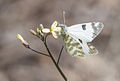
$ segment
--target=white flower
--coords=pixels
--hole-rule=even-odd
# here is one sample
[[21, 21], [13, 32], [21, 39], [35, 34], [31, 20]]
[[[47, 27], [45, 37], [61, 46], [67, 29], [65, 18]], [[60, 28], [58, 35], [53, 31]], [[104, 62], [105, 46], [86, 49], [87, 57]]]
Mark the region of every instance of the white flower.
[[61, 27], [57, 27], [58, 23], [57, 21], [54, 21], [50, 29], [46, 28], [43, 28], [42, 31], [44, 33], [52, 33], [52, 34], [54, 38], [58, 38], [58, 34], [57, 33], [61, 31]]

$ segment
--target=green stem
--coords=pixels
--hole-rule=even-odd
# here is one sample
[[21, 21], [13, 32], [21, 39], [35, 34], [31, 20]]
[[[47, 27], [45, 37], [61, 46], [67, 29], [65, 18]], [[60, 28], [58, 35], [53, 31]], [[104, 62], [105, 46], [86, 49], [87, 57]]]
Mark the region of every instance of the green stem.
[[63, 72], [62, 71], [59, 66], [56, 62], [49, 49], [45, 41], [44, 44], [49, 54], [51, 59], [59, 72], [65, 81], [67, 81], [67, 79]]
[[35, 50], [30, 47], [27, 48], [29, 49], [35, 52], [35, 53], [39, 54], [50, 57], [49, 55], [41, 52]]
[[57, 66], [60, 60], [61, 56], [64, 46], [62, 46], [62, 47], [59, 54], [57, 62]]

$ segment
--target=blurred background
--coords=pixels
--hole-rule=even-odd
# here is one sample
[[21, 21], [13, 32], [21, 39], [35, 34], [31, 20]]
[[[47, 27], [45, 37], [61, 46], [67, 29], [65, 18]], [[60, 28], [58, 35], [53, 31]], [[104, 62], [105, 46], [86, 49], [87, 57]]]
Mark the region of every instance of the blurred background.
[[[63, 23], [62, 12], [64, 9], [66, 12], [66, 25], [70, 26], [70, 25], [83, 23], [88, 22], [94, 22], [98, 21], [104, 23], [105, 27], [101, 33], [92, 43], [99, 51], [99, 54], [95, 56], [88, 56], [84, 59], [83, 59], [72, 57], [64, 50], [60, 61], [60, 66], [67, 77], [69, 81], [120, 81], [120, 26], [120, 0], [0, 0], [0, 81], [64, 81], [63, 79], [58, 72], [51, 60], [47, 57], [39, 55], [25, 48], [21, 43], [16, 37], [17, 33], [21, 34], [24, 38], [26, 40], [30, 43], [31, 47], [39, 51], [41, 51], [47, 53], [44, 46], [40, 40], [29, 32], [30, 29], [35, 29], [40, 26], [38, 24], [42, 24], [46, 27], [50, 27], [51, 25], [55, 20], [59, 22], [59, 23]], [[51, 36], [49, 36], [47, 41], [50, 49], [57, 60], [58, 54], [63, 43], [61, 38], [55, 39]]]

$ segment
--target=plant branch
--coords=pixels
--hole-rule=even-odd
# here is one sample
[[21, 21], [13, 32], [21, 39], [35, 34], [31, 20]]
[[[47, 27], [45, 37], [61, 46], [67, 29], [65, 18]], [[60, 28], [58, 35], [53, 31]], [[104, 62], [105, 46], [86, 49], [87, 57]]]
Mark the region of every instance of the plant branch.
[[63, 45], [60, 51], [59, 56], [57, 62], [57, 66], [59, 64], [60, 58], [64, 47]]
[[[59, 72], [65, 81], [67, 81], [67, 78], [66, 77], [60, 68], [58, 64], [57, 66], [57, 64], [49, 49], [45, 40], [44, 45], [45, 45], [46, 49], [48, 52], [51, 59]], [[47, 37], [46, 35], [46, 38], [44, 39], [48, 38]]]
[[47, 36], [50, 34], [46, 34], [44, 38], [44, 42], [43, 40], [44, 44], [46, 44], [46, 42]]
[[49, 55], [41, 52], [35, 50], [30, 47], [27, 48], [37, 53], [38, 54], [50, 57]]

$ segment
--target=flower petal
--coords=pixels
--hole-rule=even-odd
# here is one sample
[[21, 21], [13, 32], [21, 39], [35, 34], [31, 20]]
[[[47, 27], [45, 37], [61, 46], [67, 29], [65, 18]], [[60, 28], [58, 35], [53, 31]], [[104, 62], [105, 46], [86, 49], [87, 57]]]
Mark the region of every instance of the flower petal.
[[55, 28], [58, 24], [58, 22], [56, 21], [54, 21], [51, 27], [51, 28]]
[[58, 38], [58, 34], [56, 32], [52, 32], [52, 34], [54, 38]]
[[61, 27], [57, 27], [53, 29], [53, 31], [60, 32], [61, 31]]
[[50, 33], [50, 29], [46, 28], [43, 28], [42, 31], [44, 33]]

